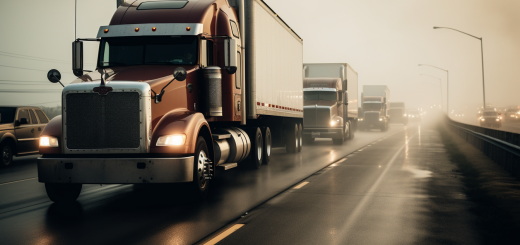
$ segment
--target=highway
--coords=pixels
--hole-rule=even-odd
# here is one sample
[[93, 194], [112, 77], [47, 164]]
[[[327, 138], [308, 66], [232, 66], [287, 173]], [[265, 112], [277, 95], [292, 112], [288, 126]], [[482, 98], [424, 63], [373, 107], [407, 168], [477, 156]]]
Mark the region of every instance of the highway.
[[[506, 131], [516, 133], [520, 133], [520, 121], [503, 121], [501, 127], [497, 129], [499, 130]], [[472, 125], [480, 126], [478, 119], [479, 118], [467, 116], [461, 117], [453, 117], [452, 115], [451, 119], [460, 122]]]
[[[217, 178], [213, 180], [210, 193], [205, 201], [198, 203], [187, 201], [179, 185], [147, 186], [119, 185], [84, 185], [81, 196], [74, 205], [61, 206], [48, 200], [43, 185], [37, 181], [36, 157], [15, 158], [15, 165], [0, 171], [0, 244], [191, 244], [208, 242], [230, 226], [240, 224], [244, 226], [218, 244], [344, 244], [348, 242], [370, 244], [415, 244], [421, 241], [468, 243], [477, 237], [469, 224], [472, 218], [466, 211], [468, 204], [460, 190], [460, 182], [453, 177], [452, 169], [436, 131], [416, 123], [406, 126], [394, 125], [386, 132], [357, 132], [355, 139], [341, 146], [333, 145], [330, 140], [320, 140], [297, 154], [283, 154], [283, 149], [275, 149], [271, 163], [258, 170], [239, 168], [217, 172]], [[302, 185], [299, 190], [293, 189], [296, 185]], [[449, 205], [449, 209], [442, 209], [443, 205]]]

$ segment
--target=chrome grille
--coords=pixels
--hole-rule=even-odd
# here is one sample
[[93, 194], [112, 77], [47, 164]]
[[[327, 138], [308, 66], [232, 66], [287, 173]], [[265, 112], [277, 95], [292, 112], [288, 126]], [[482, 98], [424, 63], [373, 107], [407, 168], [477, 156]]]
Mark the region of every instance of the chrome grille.
[[365, 119], [363, 119], [367, 122], [377, 122], [379, 119], [379, 112], [366, 112], [365, 111], [364, 116]]
[[66, 144], [68, 149], [106, 149], [129, 148], [140, 148], [140, 96], [138, 92], [112, 92], [105, 95], [100, 95], [96, 93], [72, 93], [66, 95]]
[[316, 126], [323, 127], [329, 127], [330, 125], [331, 115], [331, 111], [330, 107], [317, 107], [316, 110]]

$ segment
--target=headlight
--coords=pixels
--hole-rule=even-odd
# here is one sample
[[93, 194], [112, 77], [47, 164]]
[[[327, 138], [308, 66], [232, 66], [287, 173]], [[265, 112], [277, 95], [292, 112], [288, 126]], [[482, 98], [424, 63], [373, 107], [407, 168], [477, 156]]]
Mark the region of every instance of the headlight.
[[156, 146], [180, 146], [185, 144], [186, 140], [186, 135], [184, 134], [176, 134], [174, 135], [170, 135], [162, 136], [158, 138]]
[[379, 121], [382, 121], [384, 119], [380, 118]]
[[485, 121], [485, 119], [481, 119], [481, 121]]
[[496, 121], [500, 121], [499, 117], [498, 119], [497, 117]]
[[45, 147], [59, 147], [58, 139], [55, 137], [47, 136], [44, 136], [40, 137], [40, 146]]
[[407, 115], [408, 114], [404, 114], [405, 118]]
[[363, 121], [363, 118], [358, 118], [358, 121]]

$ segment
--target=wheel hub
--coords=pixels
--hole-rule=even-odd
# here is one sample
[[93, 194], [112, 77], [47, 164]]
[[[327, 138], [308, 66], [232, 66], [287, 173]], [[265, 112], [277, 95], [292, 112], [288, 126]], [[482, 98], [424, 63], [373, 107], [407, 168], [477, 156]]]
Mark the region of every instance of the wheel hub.
[[199, 153], [197, 165], [198, 175], [198, 179], [199, 185], [200, 187], [204, 187], [206, 183], [205, 175], [206, 173], [205, 163], [208, 159], [204, 150], [201, 150]]

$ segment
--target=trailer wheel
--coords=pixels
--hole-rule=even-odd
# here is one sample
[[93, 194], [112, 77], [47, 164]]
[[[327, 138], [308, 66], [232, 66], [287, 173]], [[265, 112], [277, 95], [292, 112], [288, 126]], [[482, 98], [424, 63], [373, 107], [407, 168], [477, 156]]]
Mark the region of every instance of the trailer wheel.
[[202, 136], [198, 136], [197, 140], [195, 152], [194, 162], [193, 181], [192, 186], [194, 198], [200, 200], [204, 198], [208, 192], [209, 182], [206, 178], [206, 174], [208, 170], [205, 167], [205, 163], [210, 159], [208, 155], [209, 151], [205, 140]]
[[45, 183], [46, 192], [50, 200], [56, 203], [70, 203], [76, 201], [76, 200], [79, 196], [81, 192], [82, 186], [82, 184], [55, 183]]
[[298, 124], [298, 152], [301, 152], [303, 143], [303, 128], [301, 124]]
[[250, 166], [255, 169], [259, 169], [261, 165], [263, 160], [264, 147], [264, 142], [260, 128], [256, 127], [249, 129], [247, 132], [251, 140], [251, 150], [249, 162]]
[[271, 151], [272, 145], [272, 139], [271, 132], [269, 127], [263, 127], [262, 130], [262, 134], [264, 139], [263, 156], [263, 164], [267, 164], [266, 165], [270, 162]]
[[0, 152], [1, 156], [0, 161], [0, 167], [5, 167], [9, 166], [12, 162], [14, 151], [13, 152], [13, 147], [8, 142], [4, 142], [0, 144]]
[[299, 144], [297, 136], [298, 136], [298, 125], [296, 124], [290, 124], [292, 125], [288, 127], [285, 132], [286, 145], [286, 149], [287, 153], [295, 153], [297, 152], [298, 144]]

